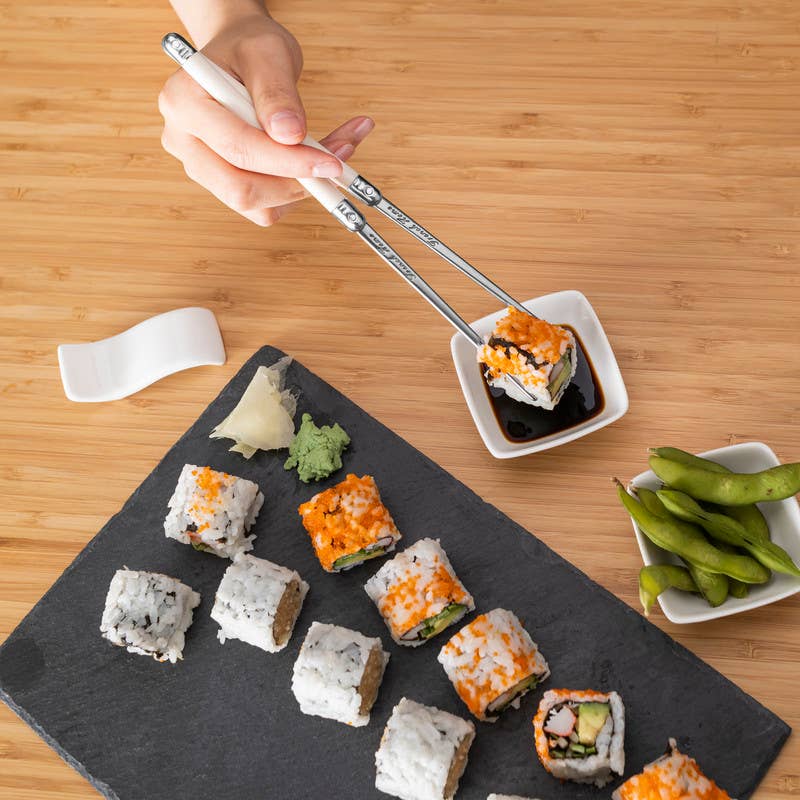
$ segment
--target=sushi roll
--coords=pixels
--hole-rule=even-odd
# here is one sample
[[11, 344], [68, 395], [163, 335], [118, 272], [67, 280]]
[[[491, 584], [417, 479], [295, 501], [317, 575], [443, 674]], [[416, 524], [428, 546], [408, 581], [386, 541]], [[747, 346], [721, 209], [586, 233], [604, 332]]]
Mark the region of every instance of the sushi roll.
[[152, 656], [156, 661], [176, 663], [182, 657], [186, 631], [193, 621], [193, 609], [200, 604], [200, 595], [178, 580], [162, 574], [121, 569], [113, 576], [106, 599], [100, 629], [102, 636], [113, 644], [127, 648], [128, 652]]
[[730, 800], [729, 794], [704, 775], [696, 761], [687, 755], [678, 751], [675, 739], [670, 739], [665, 755], [645, 766], [641, 773], [630, 778], [613, 792], [611, 800]]
[[450, 713], [403, 698], [394, 709], [386, 725], [376, 757], [376, 787], [379, 791], [406, 800], [450, 800], [455, 794], [467, 763], [468, 752], [476, 733], [472, 723]]
[[[573, 377], [577, 367], [577, 353], [575, 336], [567, 329], [547, 322], [510, 306], [506, 315], [500, 318], [477, 352], [478, 361], [484, 365], [485, 376], [490, 386], [501, 389], [512, 399], [550, 410], [555, 408]], [[522, 391], [512, 378], [517, 379], [528, 391]]]
[[344, 481], [314, 496], [307, 502], [300, 505], [298, 510], [304, 526], [310, 537], [317, 557], [324, 570], [328, 572], [337, 572], [351, 568], [367, 560], [381, 556], [395, 548], [395, 544], [401, 537], [388, 510], [382, 503], [378, 489], [372, 476], [366, 475], [360, 478], [350, 473]]
[[369, 723], [371, 709], [376, 699], [389, 656], [383, 649], [380, 638], [369, 638], [356, 631], [334, 625], [314, 622], [308, 632], [294, 666], [292, 682], [292, 690], [303, 713], [335, 720], [353, 726], [363, 726]]
[[211, 553], [224, 558], [232, 558], [237, 554], [252, 550], [254, 535], [246, 535], [255, 521], [264, 500], [258, 486], [251, 481], [203, 467], [188, 464], [183, 467], [175, 490], [168, 503], [170, 509], [164, 523], [165, 535], [202, 551]]
[[220, 626], [217, 636], [222, 644], [228, 639], [237, 639], [269, 652], [277, 652], [283, 649], [289, 640], [309, 587], [297, 572], [251, 555], [240, 553], [234, 557], [234, 561], [227, 569], [217, 590], [211, 616]]
[[520, 698], [548, 677], [550, 673], [547, 663], [528, 633], [514, 614], [504, 609], [496, 609], [477, 617], [455, 634], [440, 651], [438, 659], [459, 695], [474, 716], [483, 721], [495, 721], [503, 710], [510, 706], [519, 708]]
[[578, 691], [559, 689], [545, 692], [534, 721], [536, 751], [545, 769], [557, 778], [603, 787], [614, 778], [614, 773], [621, 776], [624, 771], [624, 705], [617, 692]]
[[457, 621], [475, 607], [474, 600], [458, 578], [438, 540], [421, 539], [383, 565], [365, 585], [365, 591], [377, 606], [396, 643], [407, 646], [419, 646]]

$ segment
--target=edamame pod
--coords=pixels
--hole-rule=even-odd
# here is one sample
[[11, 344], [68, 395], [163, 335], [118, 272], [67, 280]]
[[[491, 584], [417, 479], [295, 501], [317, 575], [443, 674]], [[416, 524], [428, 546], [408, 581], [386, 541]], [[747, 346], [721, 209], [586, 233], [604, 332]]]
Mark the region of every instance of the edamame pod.
[[769, 527], [762, 513], [756, 505], [750, 504], [741, 506], [731, 506], [721, 505], [716, 507], [720, 512], [740, 523], [748, 532], [760, 541], [769, 542], [771, 538]]
[[800, 492], [800, 463], [785, 464], [753, 474], [717, 473], [692, 465], [684, 464], [655, 455], [650, 457], [650, 467], [664, 483], [697, 499], [723, 505], [738, 506], [773, 500], [782, 500]]
[[719, 473], [725, 473], [732, 472], [728, 468], [718, 463], [677, 448], [669, 447], [660, 447], [656, 448], [650, 448], [649, 452], [658, 456], [680, 463]]
[[[732, 578], [728, 578], [729, 586], [729, 592], [730, 596], [740, 599], [746, 598], [749, 593], [749, 585], [740, 581], [736, 580]], [[717, 542], [716, 545], [722, 552], [734, 553], [740, 552], [736, 548], [721, 542]]]
[[692, 498], [686, 494], [673, 490], [660, 490], [657, 494], [667, 509], [681, 520], [699, 525], [713, 538], [736, 547], [742, 547], [763, 565], [774, 571], [800, 577], [800, 570], [794, 563], [788, 553], [776, 544], [757, 540], [737, 521], [724, 515], [705, 510]]
[[[758, 507], [753, 504], [738, 506], [720, 506], [721, 512], [733, 517], [752, 533], [763, 540], [771, 540], [770, 532], [765, 519]], [[658, 456], [680, 463], [719, 473], [732, 473], [730, 469], [718, 463], [673, 447], [661, 447], [657, 448], [651, 448], [650, 452]]]
[[711, 607], [717, 607], [726, 601], [728, 596], [732, 579], [725, 574], [708, 572], [693, 565], [687, 561], [687, 568], [697, 588], [702, 596]]
[[689, 572], [686, 568], [674, 565], [649, 565], [641, 568], [639, 575], [639, 597], [642, 604], [645, 616], [649, 616], [650, 611], [657, 597], [668, 588], [675, 588], [683, 591], [696, 593], [698, 589]]
[[678, 520], [664, 519], [653, 514], [627, 492], [620, 482], [616, 480], [618, 496], [623, 505], [643, 532], [654, 544], [680, 556], [694, 565], [709, 572], [722, 573], [747, 583], [765, 583], [770, 576], [769, 571], [751, 557], [724, 553], [709, 543], [698, 527]]
[[[724, 574], [709, 572], [693, 565], [686, 561], [689, 572], [699, 592], [712, 608], [722, 604], [727, 599], [729, 592], [734, 595], [734, 583], [736, 586], [736, 592], [741, 593], [741, 586], [747, 593], [747, 585]], [[636, 493], [644, 507], [656, 516], [666, 519], [676, 519], [668, 510], [655, 492], [643, 487], [636, 487]], [[740, 593], [734, 596], [742, 596]]]

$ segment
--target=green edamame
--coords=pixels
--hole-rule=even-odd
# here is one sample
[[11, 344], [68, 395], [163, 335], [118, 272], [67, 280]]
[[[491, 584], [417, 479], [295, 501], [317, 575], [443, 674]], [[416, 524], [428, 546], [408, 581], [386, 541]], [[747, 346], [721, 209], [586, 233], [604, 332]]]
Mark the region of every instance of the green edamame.
[[750, 504], [741, 506], [732, 506], [720, 505], [716, 507], [719, 512], [737, 521], [752, 535], [761, 541], [768, 542], [772, 539], [769, 528], [765, 518], [756, 505]]
[[716, 473], [706, 469], [653, 455], [650, 459], [650, 467], [663, 482], [673, 488], [687, 493], [697, 499], [723, 505], [738, 506], [771, 500], [782, 500], [800, 492], [800, 463], [785, 464], [754, 474]]
[[[728, 578], [729, 586], [729, 592], [730, 596], [740, 599], [746, 598], [749, 593], [749, 585], [740, 581], [736, 580], [732, 578]], [[716, 542], [714, 545], [724, 552], [733, 553], [740, 553], [739, 549], [721, 542]]]
[[698, 589], [689, 572], [686, 568], [674, 565], [651, 565], [642, 567], [639, 574], [639, 597], [642, 604], [645, 616], [649, 616], [650, 611], [657, 597], [668, 588], [675, 588], [682, 591], [697, 593]]
[[[763, 540], [769, 540], [771, 536], [766, 520], [758, 507], [753, 504], [738, 506], [720, 506], [721, 512], [735, 519], [751, 532]], [[650, 452], [658, 456], [673, 461], [718, 473], [732, 473], [730, 469], [718, 463], [673, 447], [661, 447], [657, 448], [651, 448]]]
[[711, 607], [717, 607], [726, 601], [729, 595], [730, 585], [733, 580], [724, 574], [708, 572], [695, 566], [687, 561], [687, 568], [699, 592]]
[[656, 448], [650, 448], [649, 452], [658, 456], [680, 463], [719, 473], [727, 473], [732, 472], [728, 468], [718, 463], [677, 448], [671, 447], [660, 447]]
[[[685, 561], [690, 574], [699, 592], [712, 608], [722, 604], [727, 599], [729, 592], [734, 595], [734, 583], [738, 592], [742, 592], [740, 587], [744, 587], [747, 593], [747, 585], [724, 574], [709, 572], [693, 565], [689, 562]], [[643, 487], [636, 487], [636, 493], [643, 506], [653, 514], [665, 519], [677, 520], [668, 510], [655, 492]]]
[[666, 519], [653, 514], [627, 492], [621, 483], [617, 481], [618, 496], [623, 505], [649, 539], [659, 547], [680, 556], [695, 566], [710, 572], [725, 574], [747, 583], [764, 583], [770, 578], [770, 572], [751, 557], [724, 553], [708, 542], [703, 534], [696, 526], [677, 520]]
[[774, 571], [800, 577], [800, 570], [794, 563], [788, 553], [776, 544], [769, 541], [765, 542], [757, 539], [735, 520], [725, 515], [705, 510], [692, 498], [681, 492], [673, 490], [661, 490], [656, 494], [669, 511], [681, 520], [699, 525], [713, 538], [735, 547], [740, 547], [744, 549], [764, 566]]

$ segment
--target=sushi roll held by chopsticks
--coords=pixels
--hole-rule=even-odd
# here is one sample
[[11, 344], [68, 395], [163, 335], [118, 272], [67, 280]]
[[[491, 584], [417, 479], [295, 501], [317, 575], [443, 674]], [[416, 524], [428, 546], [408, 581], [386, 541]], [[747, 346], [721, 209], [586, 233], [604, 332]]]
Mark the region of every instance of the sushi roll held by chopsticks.
[[496, 609], [477, 617], [458, 631], [440, 651], [438, 658], [459, 695], [475, 717], [482, 721], [494, 722], [502, 711], [509, 706], [519, 708], [521, 697], [548, 677], [550, 673], [547, 663], [528, 633], [514, 614], [504, 609]]
[[468, 753], [475, 735], [474, 724], [460, 717], [434, 707], [422, 705], [403, 697], [390, 715], [376, 755], [376, 787], [379, 791], [406, 800], [452, 800], [457, 790], [459, 781], [467, 765]]
[[[555, 408], [573, 377], [577, 367], [577, 353], [575, 337], [568, 329], [552, 324], [509, 306], [506, 315], [499, 319], [490, 335], [485, 338], [485, 344], [477, 350], [477, 360], [484, 365], [486, 379], [490, 386], [501, 389], [512, 399], [550, 410]], [[508, 376], [512, 376], [522, 383], [527, 392], [522, 391]]]
[[594, 691], [558, 689], [545, 692], [534, 721], [536, 751], [542, 764], [554, 777], [602, 787], [612, 780], [615, 775], [623, 775], [625, 762], [624, 745], [624, 706], [620, 697], [616, 692], [603, 693]]
[[475, 609], [474, 600], [458, 578], [445, 552], [437, 539], [421, 539], [384, 564], [365, 585], [365, 591], [374, 602], [396, 642], [405, 646], [419, 646], [462, 618], [467, 612]]

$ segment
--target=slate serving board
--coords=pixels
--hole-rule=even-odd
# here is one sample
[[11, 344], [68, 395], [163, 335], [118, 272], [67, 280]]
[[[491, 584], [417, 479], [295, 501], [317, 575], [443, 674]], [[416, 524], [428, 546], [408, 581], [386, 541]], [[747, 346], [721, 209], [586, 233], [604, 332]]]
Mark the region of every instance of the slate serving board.
[[[352, 437], [342, 473], [310, 487], [282, 468], [285, 454], [261, 453], [249, 461], [227, 451], [228, 442], [208, 440], [208, 432], [234, 407], [258, 365], [272, 363], [284, 354], [268, 346], [257, 352], [71, 565], [0, 648], [0, 697], [105, 796], [125, 800], [264, 800], [268, 798], [376, 798], [373, 756], [390, 711], [403, 695], [469, 717], [435, 658], [446, 636], [415, 650], [395, 646], [362, 586], [382, 559], [341, 575], [328, 575], [319, 567], [296, 511], [298, 504], [342, 478], [345, 471], [373, 474], [403, 536], [401, 547], [425, 536], [439, 537], [461, 579], [474, 595], [479, 612], [502, 606], [515, 611], [537, 641], [553, 672], [546, 686], [620, 691], [627, 708], [627, 776], [660, 754], [671, 735], [734, 797], [748, 798], [791, 731], [785, 723], [336, 391], [295, 361], [286, 380], [301, 391], [298, 414], [308, 410], [318, 423], [339, 421]], [[267, 498], [256, 525], [255, 554], [298, 570], [312, 586], [291, 643], [273, 656], [236, 640], [220, 646], [209, 614], [217, 584], [229, 562], [165, 538], [162, 527], [167, 501], [184, 462], [207, 465], [259, 482]], [[314, 619], [344, 625], [381, 638], [392, 655], [370, 725], [359, 729], [301, 714], [290, 690], [291, 670], [307, 628]], [[110, 578], [121, 565], [174, 575], [201, 593], [202, 601], [188, 634], [183, 661], [174, 666], [123, 651], [100, 638], [98, 627]], [[491, 791], [558, 799], [608, 797], [611, 791], [553, 780], [540, 766], [533, 751], [531, 720], [544, 689], [540, 687], [493, 725], [480, 722], [458, 800], [484, 800]]]

